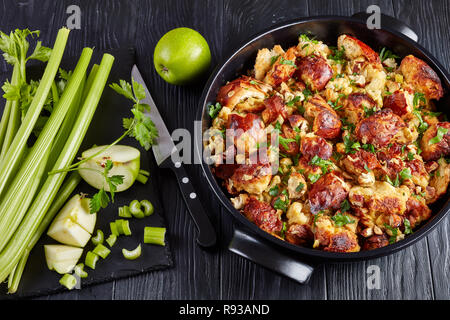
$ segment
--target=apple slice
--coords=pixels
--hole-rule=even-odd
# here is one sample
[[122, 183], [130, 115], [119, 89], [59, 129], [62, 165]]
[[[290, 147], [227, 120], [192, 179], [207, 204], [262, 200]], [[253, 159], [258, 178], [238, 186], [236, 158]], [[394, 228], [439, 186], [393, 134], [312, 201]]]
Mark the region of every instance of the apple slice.
[[78, 224], [69, 218], [55, 220], [50, 227], [47, 233], [48, 236], [61, 243], [73, 246], [80, 247], [84, 247], [90, 239], [91, 234], [84, 229]]
[[[88, 161], [81, 164], [79, 172], [82, 178], [89, 184], [95, 188], [99, 189], [103, 188], [107, 191], [111, 191], [102, 174], [106, 163], [109, 160], [113, 162], [113, 168], [109, 171], [108, 176], [120, 175], [123, 176], [123, 183], [117, 186], [116, 192], [124, 191], [125, 190], [132, 186], [138, 176], [140, 168], [140, 151], [137, 149], [129, 146], [121, 145], [114, 145], [109, 148]], [[98, 146], [85, 151], [82, 154], [82, 158], [88, 158], [102, 150], [107, 146]]]
[[82, 254], [83, 249], [70, 246], [60, 245], [44, 245], [44, 249], [46, 258], [47, 265], [50, 270], [54, 270], [61, 274], [69, 273], [73, 270], [75, 266]]
[[63, 220], [69, 218], [74, 222], [79, 225], [89, 233], [92, 234], [94, 230], [96, 222], [96, 213], [91, 214], [90, 212], [89, 205], [90, 199], [83, 197], [77, 194], [68, 201], [55, 218], [55, 222], [59, 220]]

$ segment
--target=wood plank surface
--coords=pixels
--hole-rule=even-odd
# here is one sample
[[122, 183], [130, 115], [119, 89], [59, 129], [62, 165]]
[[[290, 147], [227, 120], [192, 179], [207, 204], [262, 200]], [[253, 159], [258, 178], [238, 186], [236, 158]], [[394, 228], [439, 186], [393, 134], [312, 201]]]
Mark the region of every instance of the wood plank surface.
[[[226, 53], [253, 34], [274, 24], [299, 17], [322, 15], [349, 15], [362, 11], [372, 4], [379, 5], [383, 13], [396, 17], [410, 25], [419, 34], [419, 43], [426, 48], [449, 70], [450, 66], [449, 42], [450, 1], [431, 0], [292, 0], [270, 1], [238, 0], [197, 1], [183, 0], [92, 1], [2, 0], [0, 4], [0, 30], [7, 31], [16, 28], [40, 29], [45, 43], [53, 43], [58, 28], [65, 24], [67, 18], [66, 9], [71, 4], [80, 5], [82, 13], [81, 29], [72, 31], [67, 53], [75, 55], [86, 45], [104, 49], [135, 45], [138, 64], [169, 129], [186, 128], [192, 132], [199, 99], [205, 80], [187, 88], [167, 85], [156, 73], [153, 67], [153, 49], [160, 37], [170, 29], [182, 26], [194, 28], [204, 35], [210, 45], [213, 58], [211, 70]], [[152, 179], [157, 179], [164, 197], [163, 201], [174, 258], [174, 268], [46, 297], [39, 299], [449, 299], [450, 249], [450, 218], [448, 218], [425, 239], [402, 251], [390, 256], [368, 261], [349, 264], [329, 264], [320, 266], [315, 272], [309, 284], [303, 286], [276, 274], [228, 251], [227, 246], [233, 230], [233, 219], [210, 194], [199, 166], [187, 167], [203, 203], [218, 230], [220, 245], [216, 252], [204, 252], [195, 243], [196, 230], [179, 193], [175, 179], [170, 172], [163, 171], [152, 174]], [[367, 268], [372, 265], [379, 266], [381, 276], [380, 289], [368, 289], [367, 284]], [[0, 61], [0, 71], [9, 70], [5, 63]]]

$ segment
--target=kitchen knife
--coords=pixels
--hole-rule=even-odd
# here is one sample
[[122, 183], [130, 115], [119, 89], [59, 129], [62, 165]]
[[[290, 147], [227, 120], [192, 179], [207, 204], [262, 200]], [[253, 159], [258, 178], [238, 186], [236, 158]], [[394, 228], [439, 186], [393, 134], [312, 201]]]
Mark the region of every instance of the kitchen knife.
[[157, 165], [162, 168], [170, 168], [175, 174], [184, 200], [192, 218], [198, 230], [197, 243], [203, 247], [213, 247], [216, 243], [216, 233], [202, 205], [198, 196], [191, 183], [191, 180], [187, 174], [181, 162], [173, 162], [171, 156], [177, 150], [169, 132], [157, 108], [145, 83], [136, 65], [134, 65], [132, 69], [131, 77], [145, 88], [146, 98], [142, 101], [150, 106], [150, 112], [147, 112], [158, 130], [159, 136], [156, 140], [156, 144], [151, 147], [154, 154]]

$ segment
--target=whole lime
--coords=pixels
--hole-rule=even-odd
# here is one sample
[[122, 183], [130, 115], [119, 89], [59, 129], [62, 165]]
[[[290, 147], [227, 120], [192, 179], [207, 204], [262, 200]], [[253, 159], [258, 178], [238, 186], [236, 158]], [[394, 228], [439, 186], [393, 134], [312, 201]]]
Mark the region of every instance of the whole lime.
[[169, 83], [179, 85], [187, 84], [197, 78], [209, 68], [211, 60], [211, 54], [208, 44], [202, 35], [198, 32], [190, 28], [183, 27], [172, 30], [166, 33], [158, 42], [155, 48], [153, 57], [155, 69], [162, 78]]

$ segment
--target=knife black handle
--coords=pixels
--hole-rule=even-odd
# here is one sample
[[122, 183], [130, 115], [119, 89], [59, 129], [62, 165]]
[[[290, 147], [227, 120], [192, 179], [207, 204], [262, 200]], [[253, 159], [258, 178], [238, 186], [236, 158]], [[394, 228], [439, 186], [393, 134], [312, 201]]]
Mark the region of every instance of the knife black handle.
[[208, 215], [207, 215], [195, 190], [191, 183], [191, 180], [187, 174], [181, 162], [173, 162], [170, 156], [161, 163], [159, 167], [166, 168], [170, 168], [175, 174], [184, 200], [192, 218], [198, 230], [197, 243], [201, 246], [207, 248], [215, 246], [217, 238], [215, 230], [210, 221]]

